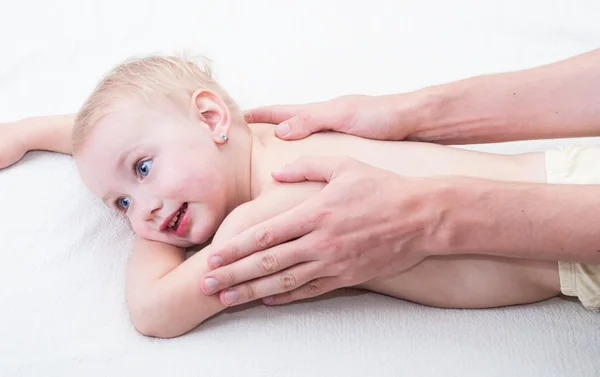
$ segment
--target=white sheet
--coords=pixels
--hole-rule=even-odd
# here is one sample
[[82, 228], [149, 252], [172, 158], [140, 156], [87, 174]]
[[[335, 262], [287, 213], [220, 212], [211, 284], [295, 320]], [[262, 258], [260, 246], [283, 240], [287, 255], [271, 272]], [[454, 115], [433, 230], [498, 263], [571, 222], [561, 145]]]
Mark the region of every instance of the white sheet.
[[[148, 339], [136, 334], [129, 322], [124, 300], [124, 273], [132, 238], [125, 221], [112, 215], [82, 187], [69, 156], [33, 151], [18, 165], [0, 173], [0, 376], [164, 376], [596, 376], [600, 374], [599, 318], [572, 301], [557, 299], [530, 306], [481, 311], [435, 310], [372, 294], [341, 292], [323, 299], [277, 308], [251, 306], [221, 314], [190, 334], [173, 340]], [[102, 74], [121, 59], [136, 54], [187, 50], [212, 57], [218, 78], [244, 108], [269, 103], [315, 101], [346, 93], [377, 94], [404, 91], [478, 74], [530, 67], [598, 48], [600, 3], [595, 0], [571, 2], [541, 0], [467, 1], [249, 1], [52, 1], [13, 2], [0, 12], [0, 122], [35, 115], [74, 112]], [[509, 154], [576, 142], [598, 143], [597, 139], [500, 144], [476, 148]]]

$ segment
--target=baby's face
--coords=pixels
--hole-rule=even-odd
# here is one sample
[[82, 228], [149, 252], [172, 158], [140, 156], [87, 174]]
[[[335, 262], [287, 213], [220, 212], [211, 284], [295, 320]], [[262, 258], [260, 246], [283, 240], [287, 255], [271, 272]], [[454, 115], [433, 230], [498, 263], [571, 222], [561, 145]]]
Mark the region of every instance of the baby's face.
[[222, 173], [222, 160], [218, 145], [210, 138], [208, 129], [195, 123], [184, 114], [173, 109], [159, 108], [152, 109], [140, 104], [107, 115], [98, 123], [81, 150], [75, 157], [81, 177], [90, 190], [107, 204], [126, 214], [135, 233], [143, 238], [184, 247], [203, 243], [214, 233], [225, 216], [227, 209], [225, 179]]

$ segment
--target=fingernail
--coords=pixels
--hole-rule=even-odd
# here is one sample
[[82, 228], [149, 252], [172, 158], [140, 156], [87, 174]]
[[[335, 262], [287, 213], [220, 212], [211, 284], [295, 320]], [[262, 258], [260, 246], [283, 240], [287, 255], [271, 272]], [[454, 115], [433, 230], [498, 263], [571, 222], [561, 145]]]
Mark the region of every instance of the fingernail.
[[209, 293], [213, 293], [217, 288], [218, 284], [217, 280], [214, 278], [206, 278], [204, 281], [205, 290]]
[[224, 297], [225, 303], [229, 305], [235, 303], [238, 299], [239, 295], [237, 291], [235, 290], [230, 290], [225, 292]]
[[210, 267], [213, 268], [217, 268], [223, 265], [223, 259], [219, 256], [214, 256], [210, 258], [209, 263]]
[[275, 129], [276, 134], [280, 136], [284, 136], [288, 134], [290, 132], [290, 128], [288, 123], [286, 122], [279, 124]]
[[270, 296], [263, 298], [263, 302], [268, 305], [273, 303], [274, 302], [274, 298], [273, 296]]

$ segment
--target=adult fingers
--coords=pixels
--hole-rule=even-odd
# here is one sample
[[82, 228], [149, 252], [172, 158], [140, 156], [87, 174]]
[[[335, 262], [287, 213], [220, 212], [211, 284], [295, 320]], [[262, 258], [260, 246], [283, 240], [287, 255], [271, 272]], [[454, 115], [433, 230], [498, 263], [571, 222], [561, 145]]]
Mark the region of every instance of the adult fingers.
[[323, 114], [318, 111], [314, 106], [313, 108], [301, 111], [293, 117], [279, 124], [275, 130], [275, 135], [281, 139], [286, 140], [296, 140], [305, 138], [314, 133], [329, 129], [329, 127]]
[[213, 252], [208, 254], [207, 260], [208, 266], [213, 270], [246, 257], [256, 252], [271, 248], [280, 244], [305, 235], [313, 230], [315, 226], [314, 215], [309, 207], [302, 203], [302, 204], [264, 222], [258, 224], [248, 229], [234, 237], [223, 246], [218, 248]]
[[275, 105], [271, 106], [265, 106], [252, 109], [244, 113], [244, 118], [247, 123], [265, 123], [278, 124], [287, 120], [297, 115], [303, 106], [299, 105]]
[[289, 291], [294, 290], [304, 285], [309, 282], [321, 277], [325, 274], [322, 264], [315, 262], [308, 262], [299, 264], [276, 274], [271, 275], [246, 283], [235, 286], [220, 293], [220, 299], [223, 304], [228, 306], [237, 305]]
[[307, 262], [313, 260], [313, 254], [309, 255], [305, 252], [301, 254], [300, 250], [304, 251], [305, 247], [298, 245], [297, 240], [292, 242], [279, 245], [267, 250], [261, 251], [233, 263], [217, 269], [205, 275], [202, 286], [203, 290], [205, 294], [211, 294], [238, 284], [254, 280], [277, 272], [303, 262]]
[[272, 173], [272, 177], [278, 181], [291, 183], [305, 181], [310, 181], [329, 182], [356, 161], [345, 157], [329, 157], [327, 158], [311, 156], [306, 156], [299, 158], [293, 162], [287, 165], [280, 171]]
[[323, 277], [308, 282], [305, 284], [293, 290], [286, 292], [263, 298], [263, 303], [267, 305], [280, 305], [309, 298], [315, 297], [334, 290], [341, 287], [339, 286], [337, 277]]

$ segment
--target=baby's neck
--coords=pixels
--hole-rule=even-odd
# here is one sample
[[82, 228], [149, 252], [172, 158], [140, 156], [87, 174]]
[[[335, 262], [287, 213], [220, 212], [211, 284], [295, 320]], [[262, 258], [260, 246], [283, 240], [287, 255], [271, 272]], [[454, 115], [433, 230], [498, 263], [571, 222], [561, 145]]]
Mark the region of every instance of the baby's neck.
[[265, 185], [263, 173], [261, 175], [261, 170], [264, 166], [264, 161], [266, 154], [265, 138], [264, 129], [258, 128], [253, 125], [249, 127], [236, 125], [231, 127], [229, 134], [229, 139], [226, 146], [228, 150], [224, 152], [225, 164], [227, 171], [228, 181], [227, 186], [232, 189], [228, 194], [229, 204], [228, 213], [237, 207], [258, 197], [263, 190]]
[[252, 200], [258, 197], [264, 189], [265, 184], [264, 179], [264, 175], [261, 173], [264, 168], [264, 163], [263, 163], [266, 153], [266, 146], [263, 139], [260, 135], [252, 134], [251, 138], [252, 142], [250, 158], [250, 175], [249, 173], [250, 181], [250, 196]]
[[273, 125], [261, 124], [252, 124], [249, 130], [241, 128], [232, 133], [227, 144], [234, 156], [226, 156], [236, 163], [228, 165], [229, 172], [233, 180], [231, 187], [235, 187], [235, 193], [230, 196], [233, 201], [230, 210], [254, 199], [261, 195], [269, 184], [270, 171], [272, 155], [268, 152], [278, 140], [274, 140], [273, 131]]

